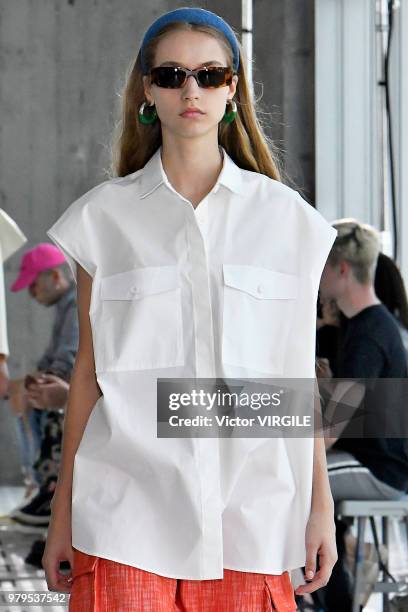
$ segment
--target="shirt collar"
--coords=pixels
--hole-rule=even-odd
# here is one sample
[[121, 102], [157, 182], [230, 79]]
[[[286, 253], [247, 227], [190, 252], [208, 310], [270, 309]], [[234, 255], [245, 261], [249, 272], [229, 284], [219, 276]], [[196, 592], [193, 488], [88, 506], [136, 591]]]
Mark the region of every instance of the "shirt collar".
[[[141, 177], [141, 198], [146, 197], [162, 184], [170, 185], [163, 168], [161, 157], [162, 146], [161, 145], [158, 149], [148, 161], [144, 167]], [[242, 191], [243, 187], [242, 172], [240, 167], [235, 163], [222, 146], [219, 147], [223, 155], [223, 165], [213, 190], [217, 191], [219, 185], [223, 185], [229, 189], [234, 193], [239, 195]]]

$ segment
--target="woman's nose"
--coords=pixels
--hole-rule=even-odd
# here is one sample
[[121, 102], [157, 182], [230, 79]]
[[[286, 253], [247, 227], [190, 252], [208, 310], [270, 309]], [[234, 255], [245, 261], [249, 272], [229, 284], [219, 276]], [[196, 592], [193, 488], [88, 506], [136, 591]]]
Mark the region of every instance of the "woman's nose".
[[190, 93], [194, 92], [194, 93], [198, 94], [199, 92], [199, 86], [197, 82], [195, 77], [193, 75], [189, 75], [184, 86], [184, 91]]

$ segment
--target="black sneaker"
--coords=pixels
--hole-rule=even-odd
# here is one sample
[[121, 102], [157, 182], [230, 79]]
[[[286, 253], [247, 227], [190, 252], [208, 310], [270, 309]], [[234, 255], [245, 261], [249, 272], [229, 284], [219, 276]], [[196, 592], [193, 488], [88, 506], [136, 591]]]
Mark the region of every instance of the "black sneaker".
[[[35, 567], [40, 569], [44, 569], [42, 565], [42, 558], [45, 550], [46, 540], [37, 540], [33, 542], [31, 550], [25, 559], [25, 563], [29, 564]], [[68, 561], [60, 561], [60, 570], [66, 570], [70, 571], [71, 567]]]
[[50, 492], [43, 488], [41, 488], [39, 493], [25, 506], [16, 510], [10, 515], [14, 520], [30, 525], [48, 525], [50, 521], [51, 511], [50, 503], [52, 499], [54, 492]]
[[25, 563], [32, 565], [37, 568], [43, 569], [41, 560], [44, 553], [45, 545], [46, 544], [45, 540], [37, 540], [33, 542], [31, 550], [25, 559]]

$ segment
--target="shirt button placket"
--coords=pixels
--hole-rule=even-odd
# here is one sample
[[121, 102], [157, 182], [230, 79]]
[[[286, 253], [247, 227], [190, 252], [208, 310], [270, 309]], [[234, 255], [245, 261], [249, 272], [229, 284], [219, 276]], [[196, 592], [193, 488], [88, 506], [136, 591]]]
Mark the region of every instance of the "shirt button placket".
[[208, 203], [207, 201], [208, 195], [197, 207], [194, 212], [196, 221], [201, 232], [203, 236], [204, 242], [205, 242], [208, 226]]
[[195, 332], [196, 358], [196, 377], [213, 377], [215, 369], [214, 359], [213, 328], [208, 266], [206, 250], [204, 240], [192, 210], [192, 216], [188, 224], [189, 246], [191, 262], [192, 277], [191, 275]]
[[[215, 374], [213, 327], [208, 263], [205, 242], [205, 234], [201, 228], [203, 223], [205, 228], [208, 213], [207, 206], [202, 208], [200, 215], [191, 207], [188, 217], [188, 233], [191, 273], [195, 335], [196, 378], [213, 378]], [[198, 456], [202, 506], [202, 556], [201, 571], [203, 576], [211, 574], [221, 578], [223, 574], [223, 548], [221, 494], [218, 438], [196, 438], [196, 445]]]

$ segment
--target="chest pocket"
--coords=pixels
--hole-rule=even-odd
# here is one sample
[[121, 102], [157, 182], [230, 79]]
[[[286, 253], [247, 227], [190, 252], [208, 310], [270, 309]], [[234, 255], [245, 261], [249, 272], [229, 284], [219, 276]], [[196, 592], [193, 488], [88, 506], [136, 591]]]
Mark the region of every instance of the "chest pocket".
[[299, 276], [261, 267], [249, 265], [223, 264], [224, 295], [223, 312], [222, 359], [227, 364], [252, 369], [265, 374], [282, 374], [288, 336], [295, 311], [295, 306], [299, 288]]
[[138, 268], [101, 278], [100, 292], [101, 306], [96, 320], [99, 338], [96, 344], [97, 348], [95, 361], [97, 370], [122, 370], [163, 368], [182, 365], [184, 361], [181, 292], [178, 268], [174, 265]]

